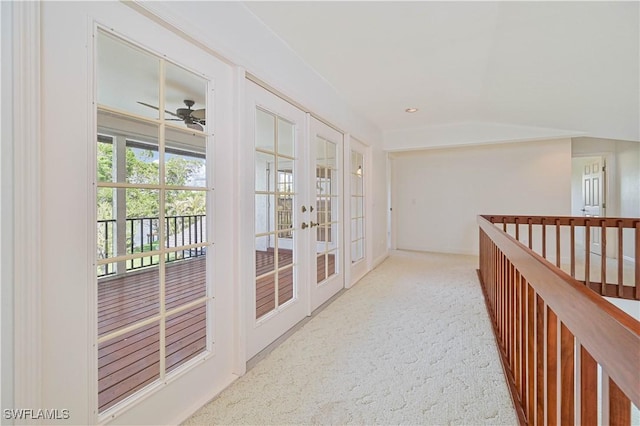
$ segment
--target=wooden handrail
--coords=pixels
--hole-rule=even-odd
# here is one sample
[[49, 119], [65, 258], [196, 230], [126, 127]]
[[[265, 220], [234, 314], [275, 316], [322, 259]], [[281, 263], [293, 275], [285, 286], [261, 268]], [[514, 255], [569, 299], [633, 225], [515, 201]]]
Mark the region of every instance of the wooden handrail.
[[[564, 258], [568, 263], [565, 267], [572, 277], [577, 279], [577, 260], [583, 262], [581, 271], [584, 275], [580, 282], [603, 296], [634, 300], [640, 300], [640, 218], [545, 216], [482, 215], [490, 222], [509, 232], [519, 241], [526, 239], [529, 248], [535, 250], [533, 229], [539, 230], [540, 234], [537, 243], [540, 255], [546, 259], [552, 258], [559, 269]], [[576, 233], [580, 228], [584, 232], [585, 242], [579, 259], [576, 244]], [[592, 258], [590, 239], [599, 237], [601, 255]], [[617, 273], [611, 283], [607, 278], [607, 269], [617, 269]], [[548, 241], [555, 236], [555, 249], [548, 250]], [[519, 230], [524, 226], [528, 231], [525, 237]], [[634, 252], [634, 260], [624, 256], [627, 249], [629, 256]], [[563, 256], [561, 246], [571, 251]], [[629, 275], [624, 272], [627, 268], [634, 268], [633, 272], [629, 269]], [[634, 247], [625, 249], [625, 245]], [[570, 234], [568, 239], [565, 232]]]
[[[579, 414], [582, 425], [591, 423], [593, 397], [597, 396], [595, 368], [597, 362], [611, 383], [608, 387], [610, 400], [609, 421], [613, 423], [628, 424], [624, 412], [630, 410], [629, 400], [640, 408], [640, 323], [493, 224], [491, 219], [497, 216], [479, 216], [480, 238], [480, 278], [502, 357], [506, 375], [522, 422], [530, 424], [572, 423]], [[574, 380], [579, 383], [580, 411], [573, 413], [573, 392]], [[574, 355], [580, 358], [580, 370], [575, 372]], [[578, 352], [574, 354], [574, 336], [578, 344]], [[561, 412], [561, 419], [555, 419], [555, 412]], [[513, 218], [513, 223], [517, 223], [516, 216], [499, 218]], [[636, 223], [631, 219], [630, 225], [635, 227]], [[556, 384], [557, 375], [562, 379]]]

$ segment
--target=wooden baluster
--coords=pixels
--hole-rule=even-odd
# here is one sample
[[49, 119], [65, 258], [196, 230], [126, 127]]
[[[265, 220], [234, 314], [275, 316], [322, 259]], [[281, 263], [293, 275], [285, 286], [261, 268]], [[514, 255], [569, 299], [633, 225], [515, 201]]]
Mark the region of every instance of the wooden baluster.
[[590, 288], [590, 246], [591, 242], [590, 227], [590, 221], [586, 219], [585, 224], [585, 285]]
[[635, 288], [635, 298], [640, 301], [640, 220], [635, 223], [635, 280], [634, 284]]
[[597, 410], [597, 363], [584, 347], [580, 344], [580, 414], [581, 412], [580, 423], [583, 426], [596, 426], [598, 421]]
[[623, 297], [623, 279], [624, 281], [623, 272], [624, 259], [623, 242], [623, 228], [622, 221], [617, 221], [618, 229], [618, 251], [617, 249], [618, 256], [617, 263], [618, 269], [617, 286], [618, 284], [617, 293], [618, 297]]
[[558, 423], [558, 316], [547, 306], [547, 425], [554, 425]]
[[499, 256], [499, 266], [498, 264], [499, 272], [499, 282], [497, 287], [496, 304], [497, 325], [498, 331], [498, 335], [500, 339], [500, 343], [501, 347], [503, 346], [502, 329], [502, 307], [501, 300], [503, 280], [504, 279], [502, 266], [504, 257], [500, 251]]
[[536, 294], [536, 420], [535, 425], [544, 425], [545, 421], [545, 389], [544, 385], [545, 381], [544, 354], [545, 338], [544, 316], [545, 318], [545, 304], [543, 298]]
[[560, 221], [557, 217], [555, 221], [556, 231], [556, 265], [559, 269], [561, 265], [561, 255], [560, 234]]
[[[624, 394], [613, 380], [609, 378], [609, 419], [603, 419], [603, 424], [607, 424], [611, 426], [627, 426], [631, 424], [631, 403], [628, 397]], [[604, 400], [603, 404], [607, 402]]]
[[546, 424], [552, 426], [557, 424], [557, 399], [558, 395], [557, 388], [557, 369], [558, 363], [557, 359], [558, 347], [558, 326], [556, 314], [547, 306], [547, 360], [546, 373], [547, 383], [546, 387], [547, 391], [547, 409], [546, 407], [547, 417]]
[[535, 425], [535, 385], [536, 381], [535, 370], [535, 305], [535, 296], [533, 288], [529, 285], [527, 285], [527, 312], [528, 316], [527, 321], [528, 366], [528, 402], [527, 419], [529, 425]]
[[516, 269], [516, 273], [514, 285], [514, 339], [514, 358], [513, 371], [515, 386], [521, 396], [521, 359], [520, 355], [521, 351], [520, 328], [521, 327], [520, 316], [520, 299], [521, 295], [520, 288], [521, 277], [520, 272]]
[[573, 219], [571, 219], [570, 222], [570, 228], [571, 236], [570, 247], [571, 255], [570, 253], [571, 259], [571, 268], [570, 272], [572, 277], [575, 278], [575, 254], [576, 256], [575, 247], [575, 224]]
[[606, 237], [607, 233], [607, 229], [605, 220], [602, 220], [601, 223], [601, 294], [606, 295], [607, 280], [606, 277], [606, 257], [607, 241]]
[[528, 398], [527, 361], [528, 363], [527, 351], [528, 347], [527, 334], [527, 290], [528, 284], [525, 279], [521, 276], [520, 287], [520, 331], [521, 353], [521, 367], [520, 371], [521, 395], [521, 400], [525, 413], [528, 413], [527, 408]]
[[529, 249], [532, 249], [532, 241], [533, 237], [532, 230], [533, 229], [532, 224], [532, 218], [528, 218], [527, 223], [528, 221], [528, 245]]
[[542, 257], [546, 259], [546, 231], [545, 218], [543, 218], [541, 219], [542, 229]]
[[515, 221], [515, 237], [518, 242], [519, 240], [519, 218], [515, 218], [514, 223]]
[[503, 224], [503, 230], [506, 234], [507, 230], [507, 224], [506, 219], [504, 216], [502, 220]]
[[574, 401], [574, 392], [575, 380], [574, 373], [575, 369], [574, 360], [574, 352], [575, 344], [573, 335], [565, 325], [561, 323], [561, 344], [560, 366], [561, 372], [561, 384], [560, 413], [560, 424], [565, 425], [571, 425], [575, 424]]
[[514, 337], [515, 317], [515, 301], [514, 303], [515, 295], [516, 273], [515, 266], [511, 265], [511, 273], [509, 285], [509, 292], [510, 296], [509, 307], [509, 344], [510, 352], [509, 354], [511, 370], [514, 371], [515, 359], [515, 347], [514, 349], [515, 341]]

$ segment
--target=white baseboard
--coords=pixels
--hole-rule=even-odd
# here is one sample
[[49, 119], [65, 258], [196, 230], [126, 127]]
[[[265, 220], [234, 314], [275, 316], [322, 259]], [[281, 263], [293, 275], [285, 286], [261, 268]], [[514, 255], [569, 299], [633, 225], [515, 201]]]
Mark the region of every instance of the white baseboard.
[[372, 270], [374, 269], [382, 263], [389, 255], [388, 251], [387, 251], [377, 258], [373, 260], [370, 270]]

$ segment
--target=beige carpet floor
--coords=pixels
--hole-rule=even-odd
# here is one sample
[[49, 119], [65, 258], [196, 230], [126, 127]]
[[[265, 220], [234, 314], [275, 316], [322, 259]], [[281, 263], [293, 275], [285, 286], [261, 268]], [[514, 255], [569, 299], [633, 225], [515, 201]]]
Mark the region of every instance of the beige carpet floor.
[[419, 253], [396, 251], [382, 264], [318, 314], [211, 402], [195, 413], [185, 424], [293, 424], [442, 425], [517, 424], [517, 418], [509, 396], [476, 273], [477, 257], [468, 256]]

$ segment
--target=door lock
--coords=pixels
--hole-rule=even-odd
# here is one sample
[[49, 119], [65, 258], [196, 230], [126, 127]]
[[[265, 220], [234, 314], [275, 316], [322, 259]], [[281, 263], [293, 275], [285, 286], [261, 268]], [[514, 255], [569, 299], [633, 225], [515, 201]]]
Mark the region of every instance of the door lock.
[[307, 211], [306, 207], [303, 205], [301, 209], [301, 210], [303, 213]]

